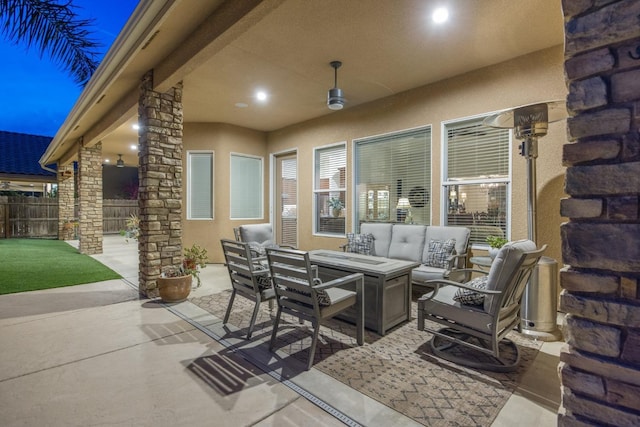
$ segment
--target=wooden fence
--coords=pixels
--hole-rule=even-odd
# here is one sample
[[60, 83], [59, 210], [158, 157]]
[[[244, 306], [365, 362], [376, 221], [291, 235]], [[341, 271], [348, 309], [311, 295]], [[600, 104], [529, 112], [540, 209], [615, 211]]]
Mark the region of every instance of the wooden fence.
[[[17, 196], [0, 196], [0, 238], [58, 238], [58, 200], [54, 198]], [[103, 234], [110, 234], [117, 233], [126, 228], [126, 220], [132, 214], [138, 214], [138, 200], [114, 199], [103, 199]], [[76, 202], [74, 209], [74, 220], [78, 219], [78, 207]]]

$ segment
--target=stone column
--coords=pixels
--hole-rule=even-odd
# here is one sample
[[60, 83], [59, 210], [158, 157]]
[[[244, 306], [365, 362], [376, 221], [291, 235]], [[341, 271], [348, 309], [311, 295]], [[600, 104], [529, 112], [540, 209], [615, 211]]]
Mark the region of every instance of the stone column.
[[569, 92], [567, 104], [570, 115], [566, 125], [571, 143], [564, 146], [563, 161], [567, 167], [565, 185], [569, 198], [561, 201], [561, 214], [571, 219], [561, 227], [563, 261], [570, 266], [561, 271], [561, 310], [567, 313], [565, 329], [567, 345], [561, 351], [559, 371], [562, 385], [562, 403], [558, 420], [559, 426], [619, 426], [640, 425], [640, 298], [638, 287], [640, 276], [640, 136], [640, 2], [631, 0], [617, 1], [586, 1], [562, 0], [565, 19], [565, 72]]
[[142, 79], [139, 104], [139, 193], [140, 237], [138, 241], [139, 249], [139, 291], [149, 297], [158, 297], [156, 279], [161, 275], [162, 267], [170, 265], [180, 265], [182, 258], [182, 139], [183, 133], [182, 82], [165, 93], [158, 93], [153, 90], [153, 72], [149, 71]]
[[57, 167], [58, 173], [57, 179], [58, 191], [58, 240], [71, 240], [75, 238], [75, 227], [76, 221], [74, 209], [75, 197], [75, 188], [74, 165], [72, 162], [70, 165]]
[[102, 253], [103, 233], [103, 212], [102, 169], [102, 144], [101, 142], [91, 147], [80, 146], [78, 157], [78, 182], [79, 204], [79, 249], [82, 254], [97, 254]]

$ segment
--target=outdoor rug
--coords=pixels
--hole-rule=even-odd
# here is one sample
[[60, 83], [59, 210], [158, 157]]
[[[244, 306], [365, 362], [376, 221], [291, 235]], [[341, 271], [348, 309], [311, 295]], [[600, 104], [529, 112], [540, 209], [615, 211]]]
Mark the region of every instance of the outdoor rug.
[[[358, 347], [355, 338], [355, 327], [347, 322], [333, 319], [322, 325], [314, 361], [315, 368], [368, 396], [424, 425], [433, 426], [489, 426], [500, 411], [533, 361], [541, 344], [526, 339], [513, 332], [508, 336], [520, 346], [521, 362], [517, 371], [509, 373], [496, 373], [466, 368], [435, 357], [431, 352], [428, 342], [432, 334], [417, 329], [415, 300], [412, 304], [412, 319], [388, 332], [384, 337], [365, 329], [365, 344]], [[305, 363], [308, 359], [312, 330], [310, 324], [299, 325], [298, 319], [283, 314], [277, 337], [276, 348]], [[229, 332], [230, 336], [245, 337], [254, 303], [238, 295], [235, 300], [229, 323], [237, 327], [238, 331]], [[189, 300], [222, 320], [230, 297], [230, 290]], [[276, 310], [270, 313], [267, 304], [263, 302], [254, 330], [252, 340], [269, 340]]]

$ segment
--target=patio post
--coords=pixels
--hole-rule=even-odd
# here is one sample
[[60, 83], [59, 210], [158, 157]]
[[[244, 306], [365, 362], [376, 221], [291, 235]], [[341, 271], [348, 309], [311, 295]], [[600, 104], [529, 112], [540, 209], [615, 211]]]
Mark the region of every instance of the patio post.
[[57, 177], [58, 191], [58, 240], [73, 240], [76, 236], [75, 229], [77, 225], [75, 215], [74, 202], [75, 188], [74, 163], [66, 165], [59, 164], [57, 168], [58, 173]]
[[153, 70], [143, 76], [140, 87], [140, 95], [138, 107], [139, 141], [139, 191], [138, 195], [140, 226], [139, 249], [139, 291], [149, 297], [157, 297], [158, 293], [156, 280], [160, 276], [163, 266], [180, 264], [182, 257], [182, 157], [183, 145], [182, 86], [181, 82], [166, 92], [160, 93], [153, 90]]
[[82, 254], [98, 254], [103, 252], [103, 210], [102, 171], [102, 142], [99, 142], [91, 147], [80, 144], [78, 159], [78, 183], [79, 205], [79, 249]]

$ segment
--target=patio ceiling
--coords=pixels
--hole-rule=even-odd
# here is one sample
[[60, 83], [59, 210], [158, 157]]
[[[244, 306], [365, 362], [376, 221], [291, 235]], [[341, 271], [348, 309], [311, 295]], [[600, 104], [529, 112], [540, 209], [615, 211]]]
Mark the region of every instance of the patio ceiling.
[[[328, 114], [341, 114], [327, 109], [326, 96], [335, 79], [329, 61], [341, 60], [343, 65], [338, 72], [338, 86], [343, 89], [349, 108], [563, 43], [563, 21], [560, 0], [448, 0], [436, 1], [414, 0], [326, 0], [318, 1], [278, 0], [254, 1], [256, 7], [248, 12], [235, 10], [231, 2], [192, 0], [157, 2], [142, 0], [98, 72], [83, 94], [54, 140], [54, 147], [43, 157], [48, 161], [60, 158], [71, 160], [73, 156], [68, 150], [81, 135], [89, 145], [102, 140], [104, 156], [115, 162], [120, 152], [128, 165], [137, 165], [137, 153], [129, 147], [137, 143], [137, 132], [131, 128], [137, 119], [138, 84], [143, 73], [153, 68], [162, 81], [154, 83], [160, 88], [167, 88], [181, 79], [184, 83], [183, 100], [185, 122], [223, 122], [263, 131], [271, 131]], [[229, 10], [243, 18], [216, 39], [207, 40], [207, 32], [233, 14]], [[437, 25], [430, 20], [433, 9], [445, 4], [451, 12], [448, 23]], [[265, 90], [270, 97], [264, 104], [254, 98], [257, 89]], [[187, 65], [178, 64], [182, 57]]]

